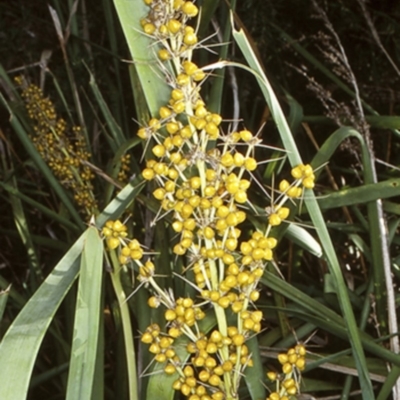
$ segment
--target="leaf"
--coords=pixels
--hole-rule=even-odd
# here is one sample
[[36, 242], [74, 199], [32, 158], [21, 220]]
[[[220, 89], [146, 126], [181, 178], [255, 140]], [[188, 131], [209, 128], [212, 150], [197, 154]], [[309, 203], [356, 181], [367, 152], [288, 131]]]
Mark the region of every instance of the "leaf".
[[304, 228], [294, 223], [289, 223], [287, 228], [285, 232], [285, 236], [295, 243], [301, 247], [314, 255], [319, 258], [323, 255], [322, 249], [320, 245], [308, 231]]
[[90, 400], [92, 397], [92, 390], [94, 383], [94, 375], [96, 363], [99, 331], [101, 295], [102, 291], [103, 261], [103, 243], [96, 228], [89, 227], [86, 234], [81, 261], [80, 276], [75, 314], [74, 330], [68, 379], [66, 400], [73, 400], [77, 399], [84, 400]]
[[0, 399], [26, 399], [29, 383], [36, 357], [45, 334], [61, 302], [69, 290], [77, 276], [79, 268], [79, 257], [82, 252], [87, 233], [85, 231], [65, 255], [31, 298], [10, 326], [0, 344], [0, 358], [2, 365], [8, 368], [0, 368]]
[[170, 89], [164, 78], [158, 71], [156, 52], [158, 48], [144, 33], [142, 28], [140, 22], [148, 13], [149, 9], [142, 0], [114, 0], [114, 2], [123, 31], [143, 90], [147, 105], [152, 116], [156, 116], [161, 105], [167, 104], [170, 97]]
[[10, 290], [10, 286], [4, 290], [0, 291], [0, 325], [2, 320], [2, 319], [7, 302]]
[[258, 337], [254, 336], [245, 342], [250, 352], [253, 363], [253, 367], [247, 367], [244, 372], [244, 376], [247, 387], [251, 396], [252, 400], [260, 400], [266, 398], [266, 391], [263, 382], [265, 379], [265, 377], [261, 360], [259, 347], [257, 338]]
[[379, 199], [384, 199], [400, 195], [400, 179], [396, 178], [376, 183], [369, 184], [365, 184], [359, 187], [353, 188], [348, 188], [325, 195], [318, 199], [318, 203], [322, 209], [330, 209], [345, 206], [367, 203]]
[[[356, 322], [347, 291], [347, 289], [335, 251], [327, 229], [325, 221], [314, 194], [311, 190], [308, 190], [304, 200], [310, 216], [320, 240], [331, 273], [334, 279], [336, 287], [336, 292], [348, 331], [349, 337], [357, 367], [362, 393], [365, 398], [373, 398], [374, 395], [371, 382], [368, 373], [368, 369]], [[301, 158], [292, 134], [289, 128], [279, 103], [266, 76], [265, 75], [243, 31], [238, 31], [234, 30], [233, 35], [236, 42], [240, 48], [252, 70], [253, 75], [255, 76], [273, 117], [278, 129], [284, 146], [287, 152], [291, 165], [295, 166], [302, 163]]]

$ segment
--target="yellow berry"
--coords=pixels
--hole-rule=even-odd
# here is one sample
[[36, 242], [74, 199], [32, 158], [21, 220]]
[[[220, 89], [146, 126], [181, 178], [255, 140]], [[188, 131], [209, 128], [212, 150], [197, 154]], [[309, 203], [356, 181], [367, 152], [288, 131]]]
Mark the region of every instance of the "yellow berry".
[[285, 353], [281, 353], [279, 354], [278, 355], [278, 360], [282, 365], [288, 362], [288, 355]]
[[171, 57], [170, 52], [169, 54], [168, 50], [164, 49], [161, 49], [158, 51], [158, 55], [159, 57], [162, 61], [166, 61], [170, 59]]
[[163, 157], [165, 154], [165, 147], [162, 145], [157, 145], [152, 148], [152, 150], [153, 154], [157, 157]]
[[[176, 133], [179, 129], [179, 124], [176, 122], [168, 122], [166, 125], [166, 129], [168, 133], [172, 135]], [[174, 111], [176, 112], [175, 109]]]
[[192, 76], [193, 80], [197, 82], [198, 82], [204, 79], [206, 75], [204, 71], [200, 69], [198, 69]]
[[159, 112], [160, 117], [163, 119], [165, 119], [171, 116], [172, 112], [171, 111], [168, 107], [162, 106], [164, 107], [160, 107]]
[[301, 356], [305, 356], [306, 354], [306, 349], [304, 345], [300, 344], [299, 344], [295, 346], [295, 349], [296, 353], [300, 355]]
[[111, 237], [106, 239], [106, 242], [109, 249], [112, 250], [116, 249], [119, 245], [120, 243], [119, 239], [114, 237]]
[[281, 224], [282, 220], [279, 216], [278, 214], [274, 213], [270, 215], [268, 219], [271, 226], [277, 226]]
[[192, 2], [188, 1], [182, 5], [181, 9], [187, 16], [192, 17], [196, 16], [198, 13], [198, 9]]
[[199, 374], [199, 380], [203, 382], [207, 382], [210, 377], [210, 373], [206, 370], [203, 369]]
[[220, 384], [221, 380], [219, 376], [215, 374], [214, 374], [209, 378], [208, 383], [213, 386], [218, 386]]
[[299, 357], [301, 358], [298, 358], [295, 364], [297, 368], [301, 371], [304, 370], [306, 362], [305, 361], [304, 357]]
[[142, 175], [145, 180], [152, 180], [155, 176], [155, 174], [153, 170], [149, 168], [145, 168], [142, 172]]
[[186, 74], [190, 76], [194, 74], [198, 69], [198, 66], [194, 63], [190, 61], [187, 60], [183, 62], [182, 65]]
[[153, 308], [157, 308], [160, 304], [160, 302], [158, 298], [154, 296], [152, 296], [148, 299], [148, 303], [149, 307]]
[[149, 352], [153, 354], [157, 354], [160, 353], [161, 350], [159, 345], [156, 343], [152, 343], [150, 347], [149, 348]]
[[305, 188], [309, 189], [313, 189], [315, 185], [313, 177], [307, 177], [303, 179], [302, 183]]
[[142, 342], [148, 344], [152, 343], [153, 341], [153, 337], [150, 332], [146, 332], [142, 335], [141, 340]]
[[151, 35], [155, 32], [156, 28], [154, 24], [150, 23], [146, 23], [143, 28], [143, 29], [146, 34]]
[[229, 307], [230, 303], [230, 299], [226, 296], [225, 296], [218, 298], [218, 304], [223, 308], [225, 308]]
[[226, 222], [228, 226], [235, 226], [239, 223], [238, 220], [236, 213], [229, 213], [227, 217], [226, 218]]
[[283, 220], [287, 218], [290, 212], [289, 208], [285, 207], [280, 207], [277, 211], [278, 216]]
[[188, 75], [181, 73], [176, 78], [177, 83], [181, 86], [185, 86], [189, 84], [190, 83], [190, 79]]
[[229, 153], [225, 153], [221, 158], [221, 164], [225, 167], [229, 167], [233, 165], [234, 161], [233, 156]]
[[237, 301], [233, 302], [231, 307], [233, 312], [236, 313], [238, 313], [242, 311], [243, 307], [243, 302], [241, 301]]
[[188, 45], [189, 46], [195, 45], [198, 41], [197, 37], [195, 33], [186, 33], [184, 36], [183, 40], [184, 44]]
[[193, 136], [193, 133], [190, 127], [191, 126], [186, 126], [180, 130], [180, 134], [182, 138], [189, 139]]
[[282, 372], [285, 374], [289, 374], [292, 372], [292, 368], [293, 369], [291, 364], [289, 363], [285, 363], [282, 367]]
[[153, 195], [157, 200], [161, 200], [165, 197], [165, 193], [166, 193], [165, 189], [161, 188], [157, 188], [153, 193]]
[[238, 347], [243, 345], [245, 341], [245, 337], [241, 334], [237, 334], [232, 337], [232, 341], [234, 345], [238, 346]]
[[257, 162], [254, 158], [250, 157], [245, 160], [244, 167], [249, 171], [254, 171], [257, 167]]
[[174, 103], [172, 106], [173, 111], [177, 114], [179, 114], [185, 111], [186, 107], [185, 103], [182, 101], [181, 101]]
[[184, 99], [184, 94], [182, 90], [178, 89], [173, 89], [171, 93], [171, 98], [175, 101], [179, 101]]
[[300, 165], [295, 167], [291, 170], [291, 175], [296, 179], [300, 179], [302, 177], [303, 173]]
[[271, 371], [267, 373], [267, 376], [269, 380], [274, 381], [277, 379], [277, 374], [274, 372]]
[[185, 383], [183, 385], [182, 383], [181, 389], [180, 387], [181, 393], [185, 396], [189, 396], [189, 393], [190, 395], [192, 389], [191, 388], [190, 386]]
[[216, 138], [214, 139], [218, 138], [219, 130], [216, 124], [212, 122], [208, 122], [205, 126], [205, 129], [206, 133], [213, 137], [213, 139]]
[[166, 309], [164, 316], [167, 321], [171, 321], [175, 320], [177, 316], [174, 310], [168, 309], [167, 311]]
[[175, 19], [170, 19], [167, 24], [167, 27], [170, 33], [175, 34], [180, 31], [181, 26], [181, 22]]
[[290, 187], [290, 183], [286, 180], [282, 180], [279, 185], [279, 190], [282, 192], [286, 192]]

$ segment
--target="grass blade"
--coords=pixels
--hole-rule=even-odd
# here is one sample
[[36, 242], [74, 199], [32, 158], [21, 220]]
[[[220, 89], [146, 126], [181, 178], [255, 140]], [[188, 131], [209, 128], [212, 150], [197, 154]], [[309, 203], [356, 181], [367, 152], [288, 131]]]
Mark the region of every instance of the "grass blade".
[[7, 365], [7, 368], [0, 368], [0, 399], [26, 399], [30, 379], [36, 357], [45, 334], [58, 308], [77, 276], [79, 269], [79, 257], [82, 252], [86, 236], [85, 231], [56, 266], [18, 315], [6, 333], [0, 345], [0, 358], [3, 365]]
[[400, 195], [400, 179], [397, 178], [384, 181], [373, 184], [368, 184], [358, 187], [345, 189], [328, 194], [318, 199], [318, 203], [323, 210], [346, 206], [366, 203], [380, 199], [388, 198]]
[[246, 345], [248, 346], [250, 354], [252, 354], [251, 358], [253, 362], [253, 366], [247, 368], [244, 372], [244, 376], [246, 384], [252, 400], [257, 400], [266, 398], [266, 391], [263, 383], [265, 379], [265, 376], [260, 355], [259, 347], [257, 338], [255, 336], [246, 341]]
[[4, 290], [3, 289], [0, 293], [0, 325], [2, 320], [2, 319], [6, 305], [8, 298], [10, 290], [10, 286]]
[[80, 276], [75, 314], [74, 333], [72, 347], [66, 399], [71, 400], [77, 399], [84, 400], [90, 400], [92, 397], [92, 391], [94, 383], [94, 375], [96, 363], [99, 331], [101, 295], [102, 290], [103, 260], [103, 243], [96, 228], [90, 226], [87, 231], [81, 259]]
[[[374, 396], [363, 349], [357, 327], [357, 325], [351, 305], [344, 280], [338, 260], [323, 217], [313, 192], [309, 190], [304, 200], [309, 213], [315, 227], [324, 251], [325, 256], [328, 262], [329, 268], [334, 280], [336, 288], [336, 292], [347, 327], [350, 341], [358, 372], [361, 388], [364, 398], [373, 398]], [[278, 101], [248, 41], [243, 32], [234, 30], [233, 34], [234, 38], [244, 55], [249, 65], [253, 70], [265, 98], [271, 111], [272, 115], [280, 133], [281, 138], [292, 166], [294, 166], [302, 163], [298, 150]]]
[[133, 0], [129, 1], [121, 0], [114, 0], [114, 4], [127, 41], [128, 46], [146, 99], [147, 105], [152, 116], [156, 116], [161, 105], [167, 104], [170, 97], [170, 89], [164, 78], [159, 76], [155, 64], [157, 60], [155, 56], [157, 49], [142, 31], [140, 20], [146, 16], [148, 12], [148, 8], [142, 0]]

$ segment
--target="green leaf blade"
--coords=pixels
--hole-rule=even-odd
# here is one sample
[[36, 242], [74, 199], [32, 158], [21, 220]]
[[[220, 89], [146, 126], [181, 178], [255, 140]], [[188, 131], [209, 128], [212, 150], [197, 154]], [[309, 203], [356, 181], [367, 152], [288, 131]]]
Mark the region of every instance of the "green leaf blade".
[[70, 368], [68, 377], [67, 394], [66, 399], [71, 400], [75, 399], [88, 400], [92, 399], [92, 390], [94, 382], [94, 375], [96, 363], [100, 318], [100, 311], [102, 286], [103, 264], [103, 243], [96, 228], [88, 227], [87, 234], [81, 260], [80, 277], [77, 302], [75, 314], [74, 333], [72, 346]]

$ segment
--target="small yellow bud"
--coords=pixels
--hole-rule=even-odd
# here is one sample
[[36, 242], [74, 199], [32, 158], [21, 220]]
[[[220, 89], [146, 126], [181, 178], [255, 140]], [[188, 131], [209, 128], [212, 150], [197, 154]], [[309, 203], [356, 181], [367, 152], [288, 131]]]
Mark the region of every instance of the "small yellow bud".
[[171, 116], [172, 112], [171, 111], [168, 107], [162, 106], [164, 107], [160, 107], [159, 112], [161, 118], [164, 119], [165, 119]]
[[187, 16], [192, 17], [196, 16], [198, 13], [198, 9], [191, 1], [187, 1], [182, 5], [181, 9]]
[[291, 175], [296, 179], [300, 179], [302, 177], [303, 173], [300, 165], [295, 167], [291, 170]]
[[151, 35], [155, 32], [156, 28], [154, 24], [150, 23], [146, 23], [143, 28], [143, 29], [146, 34]]
[[190, 79], [188, 75], [181, 73], [176, 78], [177, 83], [181, 86], [185, 86], [189, 84], [190, 83]]
[[170, 309], [168, 309], [167, 311], [166, 309], [164, 316], [167, 321], [171, 321], [175, 320], [177, 316], [174, 310]]
[[171, 57], [170, 52], [169, 54], [168, 50], [164, 49], [161, 49], [158, 51], [158, 55], [159, 57], [162, 61], [166, 61], [170, 59]]
[[158, 307], [160, 304], [160, 302], [158, 298], [154, 296], [152, 296], [148, 299], [148, 303], [149, 307], [154, 308], [158, 308]]
[[240, 136], [241, 139], [246, 142], [250, 141], [253, 137], [252, 133], [250, 131], [246, 130], [243, 130], [239, 132]]
[[153, 170], [148, 168], [146, 168], [142, 171], [142, 175], [145, 180], [152, 180], [155, 176], [155, 174]]
[[194, 33], [187, 33], [184, 35], [183, 42], [188, 46], [192, 46], [196, 44], [197, 44], [198, 40], [196, 34]]
[[141, 340], [142, 342], [148, 344], [149, 344], [153, 342], [153, 336], [148, 332], [146, 332], [142, 335]]
[[305, 188], [309, 189], [313, 189], [315, 185], [314, 181], [314, 177], [307, 177], [303, 179], [302, 183]]
[[152, 151], [155, 156], [160, 158], [164, 156], [165, 154], [165, 147], [162, 145], [157, 145], [153, 147]]
[[169, 32], [173, 34], [175, 34], [180, 31], [181, 26], [181, 22], [175, 19], [172, 19], [168, 21], [167, 26]]
[[278, 214], [274, 213], [270, 215], [268, 219], [271, 226], [277, 226], [281, 224], [282, 220], [279, 216]]
[[257, 163], [255, 159], [251, 157], [250, 157], [245, 160], [244, 167], [249, 171], [254, 171], [257, 167]]
[[287, 218], [288, 217], [290, 212], [289, 208], [285, 207], [280, 207], [277, 211], [278, 216], [283, 220]]
[[120, 243], [119, 239], [114, 237], [111, 237], [106, 239], [106, 242], [109, 249], [112, 250], [116, 249], [119, 245]]
[[279, 185], [279, 190], [282, 192], [286, 192], [290, 187], [290, 183], [286, 180], [282, 180]]
[[220, 377], [218, 375], [214, 374], [209, 378], [208, 383], [213, 386], [219, 386], [219, 385], [221, 381]]
[[153, 196], [158, 200], [163, 200], [164, 196], [165, 198], [165, 193], [166, 193], [165, 189], [161, 188], [157, 188], [154, 192], [153, 190]]

